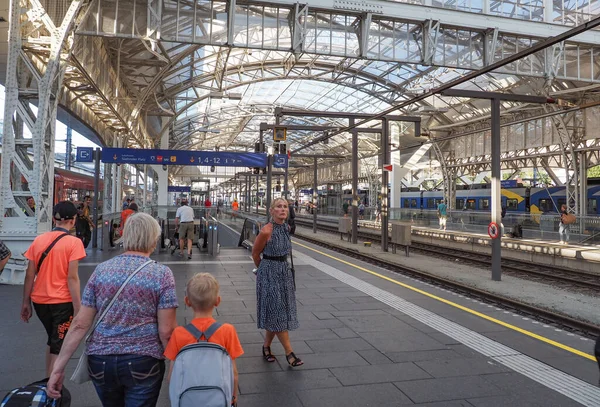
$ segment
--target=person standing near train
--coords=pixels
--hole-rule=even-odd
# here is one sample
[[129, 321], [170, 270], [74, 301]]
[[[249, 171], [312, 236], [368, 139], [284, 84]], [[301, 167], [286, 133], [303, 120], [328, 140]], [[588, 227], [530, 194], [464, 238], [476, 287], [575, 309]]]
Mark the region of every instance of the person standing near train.
[[447, 227], [447, 206], [444, 198], [438, 205], [437, 211], [438, 213], [440, 229], [446, 231]]
[[567, 208], [566, 204], [562, 204], [561, 209], [561, 215], [559, 227], [560, 244], [568, 244], [570, 236], [570, 225], [564, 222], [567, 220], [565, 219], [568, 214]]
[[275, 362], [276, 358], [271, 351], [271, 345], [276, 335], [284, 348], [288, 364], [293, 367], [301, 366], [304, 362], [294, 354], [289, 337], [289, 332], [298, 328], [299, 324], [297, 317], [294, 274], [287, 260], [288, 256], [291, 252], [291, 242], [286, 220], [289, 214], [288, 202], [281, 197], [273, 201], [270, 208], [271, 221], [264, 226], [257, 237], [252, 250], [252, 257], [257, 268], [256, 284], [257, 302], [257, 328], [266, 330], [265, 338], [262, 349], [263, 358], [268, 362]]

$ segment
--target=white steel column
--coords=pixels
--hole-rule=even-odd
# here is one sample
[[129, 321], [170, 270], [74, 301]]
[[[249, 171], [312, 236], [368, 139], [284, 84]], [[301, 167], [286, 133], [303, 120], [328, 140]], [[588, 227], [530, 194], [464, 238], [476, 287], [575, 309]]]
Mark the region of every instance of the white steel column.
[[144, 163], [143, 170], [143, 176], [144, 184], [142, 192], [143, 193], [142, 204], [144, 208], [145, 209], [147, 205], [147, 196], [148, 180], [149, 182], [148, 175], [148, 166]]
[[[0, 172], [0, 237], [12, 251], [12, 257], [0, 278], [1, 283], [23, 284], [27, 261], [22, 255], [37, 235], [50, 229], [52, 225], [52, 216], [54, 177], [54, 150], [56, 111], [66, 66], [61, 56], [72, 40], [72, 24], [83, 2], [76, 0], [71, 3], [59, 27], [38, 2], [32, 2], [36, 10], [31, 10], [22, 1], [12, 0], [10, 4], [8, 49], [2, 161]], [[48, 61], [33, 63], [22, 47], [46, 47]], [[26, 200], [29, 195], [34, 198], [36, 206], [35, 215], [26, 209]], [[33, 112], [28, 102], [37, 98], [37, 114]], [[25, 139], [22, 125], [26, 126], [33, 137]], [[29, 159], [28, 148], [33, 152], [33, 159]], [[45, 63], [45, 69], [40, 69], [40, 65]], [[24, 31], [27, 35], [22, 37]]]
[[[157, 205], [161, 208], [158, 213], [158, 217], [166, 219], [167, 215], [166, 207], [168, 204], [168, 170], [169, 166], [164, 166], [167, 169], [163, 169], [163, 166], [160, 165], [152, 165], [152, 167], [158, 176], [158, 190]], [[160, 148], [163, 149], [169, 149], [169, 132], [168, 130], [163, 133], [161, 137]], [[164, 125], [168, 122], [168, 118], [163, 118]]]

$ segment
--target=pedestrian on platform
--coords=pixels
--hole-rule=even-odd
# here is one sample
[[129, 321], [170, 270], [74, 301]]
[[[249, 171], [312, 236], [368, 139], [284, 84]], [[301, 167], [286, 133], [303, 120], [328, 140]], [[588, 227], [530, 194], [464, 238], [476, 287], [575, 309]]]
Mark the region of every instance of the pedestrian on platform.
[[91, 239], [92, 235], [92, 231], [94, 226], [92, 218], [90, 205], [91, 201], [91, 197], [88, 195], [86, 195], [78, 213], [78, 218], [76, 224], [76, 236], [81, 239], [85, 249], [87, 248]]
[[46, 354], [46, 366], [47, 376], [51, 372], [62, 346], [65, 336], [68, 331], [74, 316], [79, 313], [81, 300], [78, 267], [79, 261], [87, 255], [80, 239], [70, 235], [69, 231], [74, 227], [77, 215], [77, 209], [71, 201], [62, 201], [55, 205], [53, 209], [54, 229], [39, 236], [35, 239], [24, 255], [29, 261], [25, 277], [21, 315], [23, 321], [28, 322], [32, 315], [32, 303], [36, 313], [43, 325], [48, 336]]
[[187, 242], [188, 259], [192, 259], [192, 243], [194, 235], [194, 212], [192, 208], [188, 206], [188, 202], [186, 198], [181, 201], [181, 206], [177, 209], [175, 223], [179, 233], [180, 251], [180, 257], [184, 257], [184, 253], [185, 243]]
[[376, 222], [381, 222], [381, 218], [382, 204], [381, 200], [378, 200], [376, 205]]
[[156, 246], [161, 232], [158, 222], [148, 214], [138, 212], [128, 219], [124, 232], [124, 253], [98, 265], [89, 280], [84, 290], [81, 309], [73, 321], [48, 382], [48, 395], [58, 399], [64, 381], [66, 365], [93, 323], [97, 313], [102, 313], [131, 274], [137, 272], [121, 292], [93, 332], [86, 344], [90, 377], [103, 407], [126, 406], [156, 406], [165, 371], [163, 353], [176, 325], [176, 309], [178, 305], [173, 273], [169, 268], [149, 259]]
[[565, 223], [565, 218], [568, 214], [567, 208], [566, 204], [562, 204], [561, 209], [561, 217], [559, 226], [559, 230], [560, 244], [568, 244], [570, 236], [570, 225]]
[[33, 197], [31, 196], [29, 196], [26, 201], [27, 203], [27, 207], [24, 211], [27, 217], [28, 216], [35, 216], [36, 209], [35, 205], [35, 201]]
[[1, 275], [4, 268], [11, 256], [11, 252], [5, 244], [0, 239], [0, 275]]
[[362, 220], [364, 219], [365, 207], [364, 203], [362, 202], [361, 202], [358, 208], [359, 212], [359, 219]]
[[348, 215], [349, 204], [348, 201], [344, 201], [342, 206], [344, 217], [347, 217]]
[[268, 362], [275, 362], [276, 358], [271, 351], [271, 344], [276, 335], [284, 348], [288, 364], [293, 367], [301, 366], [304, 362], [294, 354], [288, 332], [297, 329], [299, 325], [297, 317], [295, 290], [294, 272], [287, 261], [288, 256], [291, 252], [291, 242], [286, 222], [289, 212], [287, 200], [280, 198], [273, 200], [270, 208], [271, 221], [264, 226], [257, 237], [252, 250], [252, 257], [257, 268], [256, 284], [257, 300], [257, 328], [266, 330], [265, 338], [262, 349], [263, 358]]
[[[208, 273], [198, 273], [189, 280], [186, 286], [186, 294], [184, 299], [186, 306], [194, 311], [194, 317], [190, 322], [191, 326], [180, 326], [175, 329], [164, 352], [164, 356], [171, 361], [168, 378], [170, 380], [176, 358], [183, 347], [195, 343], [200, 339], [198, 333], [193, 334], [194, 328], [199, 332], [207, 335], [213, 325], [217, 328], [210, 337], [205, 337], [207, 342], [219, 344], [226, 350], [231, 359], [234, 376], [232, 400], [232, 405], [236, 406], [236, 397], [238, 385], [238, 372], [235, 360], [244, 353], [234, 326], [228, 323], [220, 324], [213, 318], [213, 310], [222, 302], [219, 293], [219, 284], [215, 277]], [[197, 376], [193, 368], [185, 370], [184, 374], [192, 378]], [[215, 371], [214, 375], [220, 375], [221, 371]], [[172, 398], [177, 395], [170, 394]]]
[[131, 202], [131, 200], [132, 199], [128, 198], [123, 202], [122, 209], [123, 211], [127, 209], [128, 209], [129, 206]]
[[237, 219], [239, 208], [239, 204], [236, 198], [233, 202], [232, 205], [232, 219], [235, 220]]
[[447, 225], [447, 206], [444, 199], [438, 205], [437, 211], [439, 219], [440, 230], [442, 230], [446, 231]]
[[289, 214], [287, 221], [287, 222], [289, 226], [289, 231], [290, 235], [294, 235], [295, 234], [296, 226], [295, 220], [296, 216], [295, 210], [294, 208], [293, 201], [289, 200], [288, 202]]

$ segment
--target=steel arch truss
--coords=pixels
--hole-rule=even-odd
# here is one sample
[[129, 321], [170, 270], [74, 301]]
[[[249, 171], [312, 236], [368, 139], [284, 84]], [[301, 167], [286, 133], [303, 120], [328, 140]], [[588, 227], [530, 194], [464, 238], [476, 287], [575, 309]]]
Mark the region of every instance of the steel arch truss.
[[[137, 39], [154, 45], [161, 42], [200, 44], [355, 58], [466, 69], [477, 69], [530, 46], [540, 39], [556, 34], [556, 26], [528, 21], [518, 22], [493, 16], [477, 17], [482, 10], [470, 10], [475, 15], [436, 8], [432, 12], [418, 5], [374, 0], [368, 3], [335, 0], [328, 7], [316, 0], [301, 4], [284, 1], [272, 1], [268, 5], [258, 1], [228, 1], [190, 2], [186, 0], [138, 0], [130, 2], [107, 0], [95, 0], [78, 30], [78, 34]], [[544, 77], [550, 72], [560, 79], [600, 81], [598, 34], [589, 33], [578, 42], [568, 42], [557, 53], [541, 52], [503, 68], [503, 73]], [[503, 10], [483, 10], [489, 15], [503, 15]], [[116, 18], [119, 24], [105, 23]], [[529, 20], [536, 20], [533, 14]]]

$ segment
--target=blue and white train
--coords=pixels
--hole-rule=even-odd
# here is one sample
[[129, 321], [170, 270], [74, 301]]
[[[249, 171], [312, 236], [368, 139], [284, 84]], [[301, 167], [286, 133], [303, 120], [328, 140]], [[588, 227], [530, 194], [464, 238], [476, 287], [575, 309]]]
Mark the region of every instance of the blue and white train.
[[[566, 203], [565, 186], [538, 188], [523, 187], [501, 188], [501, 196], [502, 206], [507, 208], [507, 212], [526, 213], [558, 213], [562, 204]], [[456, 191], [456, 200], [453, 206], [457, 210], [470, 210], [481, 211], [490, 210], [491, 202], [491, 189], [481, 188], [482, 189], [465, 189]], [[434, 210], [443, 198], [443, 191], [402, 191], [400, 204], [401, 208], [427, 209]], [[587, 187], [587, 215], [600, 215], [600, 184]]]

